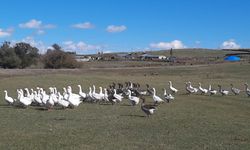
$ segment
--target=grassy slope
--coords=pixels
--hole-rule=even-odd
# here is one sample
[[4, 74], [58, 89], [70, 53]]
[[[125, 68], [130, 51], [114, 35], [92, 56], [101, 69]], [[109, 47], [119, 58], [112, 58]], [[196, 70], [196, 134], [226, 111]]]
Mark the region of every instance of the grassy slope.
[[[184, 82], [189, 80], [194, 82], [195, 84], [199, 81], [206, 85], [212, 83], [214, 87], [219, 83], [228, 88], [230, 83], [234, 83], [235, 86], [243, 88], [242, 84], [247, 81], [250, 82], [249, 71], [250, 65], [230, 64], [222, 64], [209, 66], [169, 67], [158, 69], [144, 69], [132, 71], [128, 69], [118, 70], [91, 70], [76, 74], [67, 73], [61, 73], [19, 76], [0, 78], [0, 97], [3, 97], [3, 89], [10, 91], [10, 95], [15, 95], [16, 88], [31, 87], [39, 86], [44, 87], [53, 86], [62, 87], [68, 85], [73, 85], [73, 90], [77, 91], [76, 86], [79, 83], [83, 85], [84, 89], [93, 84], [100, 86], [105, 86], [114, 81], [124, 82], [129, 80], [138, 82], [143, 84], [148, 83], [155, 87], [160, 95], [162, 94], [161, 89], [166, 86], [167, 81], [172, 80], [177, 88], [181, 90], [177, 96], [175, 101], [168, 104], [160, 105], [155, 115], [150, 118], [144, 118], [139, 106], [133, 107], [126, 105], [129, 104], [126, 100], [121, 104], [114, 106], [109, 105], [89, 104], [85, 103], [76, 109], [43, 111], [35, 107], [31, 107], [27, 109], [18, 109], [6, 106], [4, 101], [0, 101], [0, 130], [1, 134], [0, 139], [0, 149], [42, 149], [200, 149], [250, 149], [250, 131], [249, 127], [250, 123], [250, 99], [243, 94], [239, 96], [227, 96], [227, 97], [215, 96], [211, 97], [207, 96], [195, 95], [185, 96]], [[158, 72], [159, 76], [151, 76], [151, 72]], [[148, 96], [147, 101], [153, 101]]]
[[[180, 57], [207, 57], [209, 56], [214, 57], [218, 57], [216, 56], [222, 57], [226, 55], [224, 54], [233, 53], [229, 51], [216, 50], [202, 49], [176, 49], [178, 50], [173, 50], [173, 56]], [[150, 52], [153, 54], [160, 55], [170, 56], [170, 50], [166, 51], [162, 50], [164, 51], [154, 51]]]

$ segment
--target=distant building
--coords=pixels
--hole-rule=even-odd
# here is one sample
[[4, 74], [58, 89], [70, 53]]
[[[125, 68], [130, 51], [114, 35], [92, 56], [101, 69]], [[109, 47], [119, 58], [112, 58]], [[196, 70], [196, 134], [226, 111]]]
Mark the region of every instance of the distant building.
[[148, 54], [144, 54], [140, 56], [141, 58], [141, 60], [154, 60], [156, 61], [159, 60], [157, 61], [161, 60], [165, 60], [168, 58], [166, 56], [162, 55], [154, 55]]
[[88, 62], [92, 60], [92, 57], [91, 56], [83, 55], [75, 55], [75, 59], [79, 62]]

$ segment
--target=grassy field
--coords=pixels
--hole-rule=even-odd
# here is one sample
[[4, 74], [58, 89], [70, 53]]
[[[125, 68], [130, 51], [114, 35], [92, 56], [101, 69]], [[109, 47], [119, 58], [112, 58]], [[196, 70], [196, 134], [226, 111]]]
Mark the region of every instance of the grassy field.
[[[218, 95], [214, 96], [192, 95], [185, 95], [184, 82], [190, 80], [196, 87], [199, 81], [204, 85], [212, 84], [215, 88], [219, 83], [228, 90], [231, 82], [237, 87], [244, 89], [243, 84], [250, 81], [250, 64], [230, 63], [226, 64], [195, 66], [165, 66], [153, 68], [117, 68], [113, 69], [89, 68], [77, 70], [0, 70], [0, 96], [2, 99], [0, 102], [0, 149], [30, 149], [34, 150], [39, 149], [107, 149], [167, 149], [171, 150], [180, 149], [195, 149], [199, 150], [204, 149], [250, 149], [250, 99], [243, 93], [238, 96], [231, 95], [223, 97]], [[175, 100], [168, 104], [166, 103], [159, 106], [155, 114], [149, 118], [145, 117], [139, 106], [132, 107], [126, 99], [121, 104], [113, 105], [104, 105], [84, 103], [75, 109], [44, 111], [37, 107], [30, 107], [26, 109], [21, 109], [7, 106], [3, 99], [3, 89], [8, 90], [10, 96], [16, 97], [16, 89], [19, 88], [40, 86], [46, 88], [50, 86], [56, 86], [60, 88], [71, 84], [75, 93], [79, 90], [75, 86], [80, 83], [85, 89], [94, 84], [98, 86], [106, 86], [113, 82], [122, 82], [129, 81], [141, 83], [144, 89], [146, 83], [156, 88], [158, 95], [162, 95], [162, 88], [166, 87], [169, 80], [173, 81], [174, 86], [181, 91], [175, 96]], [[147, 103], [152, 102], [152, 98], [147, 96]], [[151, 75], [156, 72], [159, 75]]]

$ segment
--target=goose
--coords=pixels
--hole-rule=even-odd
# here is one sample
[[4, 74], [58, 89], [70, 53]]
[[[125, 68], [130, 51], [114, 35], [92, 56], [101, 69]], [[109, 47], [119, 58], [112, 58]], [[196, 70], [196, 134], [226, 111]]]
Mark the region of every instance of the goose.
[[131, 96], [131, 92], [132, 91], [128, 90], [129, 93], [128, 98], [133, 106], [137, 105], [139, 102], [140, 98], [139, 97]]
[[210, 95], [216, 95], [217, 94], [217, 90], [213, 89], [212, 88], [210, 84], [209, 86], [209, 90], [208, 88]]
[[114, 94], [108, 94], [108, 91], [105, 87], [104, 90], [104, 100], [107, 102], [111, 102], [112, 106], [113, 105], [117, 102], [117, 99], [112, 95]]
[[102, 92], [102, 88], [100, 86], [100, 93], [96, 93], [95, 91], [95, 87], [93, 84], [93, 91], [92, 95], [95, 100], [99, 101], [103, 100], [104, 96]]
[[198, 87], [202, 95], [203, 94], [207, 94], [208, 92], [208, 90], [204, 88], [201, 87], [201, 83], [199, 83], [199, 87]]
[[38, 105], [42, 105], [42, 99], [40, 94], [40, 90], [38, 94], [37, 91], [34, 91], [34, 99], [35, 103], [40, 104]]
[[34, 97], [34, 96], [30, 94], [29, 90], [28, 89], [28, 88], [23, 89], [25, 90], [26, 94], [26, 96], [24, 96], [30, 98], [33, 103], [34, 99], [33, 101]]
[[158, 103], [164, 102], [165, 101], [161, 99], [163, 98], [160, 98], [160, 97], [156, 95], [156, 91], [154, 87], [153, 90], [153, 99], [155, 104]]
[[42, 100], [41, 98], [43, 105], [47, 105], [46, 104], [49, 99], [49, 95], [45, 93], [47, 92], [45, 91], [41, 88], [41, 96]]
[[174, 98], [171, 94], [167, 93], [167, 91], [164, 87], [163, 92], [164, 90], [164, 96], [165, 100], [169, 103], [170, 100], [174, 100]]
[[172, 81], [169, 81], [169, 87], [172, 93], [177, 93], [179, 91], [177, 89], [172, 86]]
[[194, 87], [192, 87], [192, 85], [190, 81], [188, 82], [189, 84], [189, 88], [195, 91], [193, 92], [196, 93], [198, 92], [198, 89]]
[[31, 89], [30, 97], [33, 103], [35, 103], [35, 101], [34, 97], [35, 99], [34, 95], [34, 91], [31, 87], [30, 91]]
[[18, 99], [20, 102], [25, 108], [29, 106], [30, 104], [31, 106], [32, 100], [28, 97], [24, 97], [22, 90], [20, 90], [18, 94], [20, 95], [18, 97], [20, 98]]
[[146, 105], [145, 102], [145, 98], [142, 98], [141, 109], [147, 116], [148, 117], [153, 114], [154, 114], [154, 113], [156, 109], [156, 107], [152, 105]]
[[186, 90], [188, 93], [186, 94], [190, 94], [195, 93], [195, 90], [191, 88], [190, 87], [188, 82], [184, 83], [186, 84]]
[[50, 93], [49, 98], [46, 102], [45, 105], [45, 107], [49, 110], [53, 107], [55, 103], [53, 99], [54, 99], [54, 93]]
[[63, 96], [59, 93], [61, 92], [57, 92], [58, 98], [58, 104], [60, 107], [61, 105], [63, 109], [67, 108], [69, 105], [70, 104], [69, 101], [65, 100], [64, 100]]
[[72, 108], [77, 107], [79, 106], [82, 101], [81, 102], [81, 98], [80, 95], [72, 93], [72, 90], [70, 86], [69, 85], [67, 91], [69, 94], [68, 100], [70, 104], [70, 105]]
[[4, 90], [5, 96], [5, 101], [10, 105], [12, 105], [15, 101], [13, 98], [8, 96], [8, 94], [7, 90]]
[[231, 89], [232, 93], [236, 94], [234, 95], [239, 95], [241, 90], [234, 87], [233, 88], [233, 84], [229, 84], [231, 85]]
[[89, 96], [87, 97], [91, 99], [89, 100], [94, 100], [94, 97], [92, 95], [92, 89], [93, 88], [89, 87], [89, 92], [87, 96]]
[[64, 99], [68, 99], [69, 95], [65, 87], [63, 87], [63, 94], [62, 95]]
[[56, 88], [50, 87], [50, 96], [53, 102], [54, 102], [53, 105], [58, 103], [57, 91]]
[[87, 96], [87, 94], [82, 91], [82, 89], [81, 85], [78, 85], [79, 89], [79, 94], [84, 100]]
[[100, 94], [100, 100], [104, 100], [104, 95], [102, 87], [99, 87], [100, 91], [99, 96]]
[[116, 93], [116, 89], [114, 89], [114, 93], [113, 96], [116, 97], [114, 98], [118, 100], [118, 102], [121, 102], [123, 98], [124, 97]]
[[221, 85], [218, 85], [219, 89], [219, 91], [222, 95], [222, 96], [230, 94], [229, 93], [229, 91], [222, 89]]
[[249, 98], [250, 96], [250, 89], [247, 87], [249, 86], [248, 83], [245, 83], [245, 89], [246, 93], [248, 96]]

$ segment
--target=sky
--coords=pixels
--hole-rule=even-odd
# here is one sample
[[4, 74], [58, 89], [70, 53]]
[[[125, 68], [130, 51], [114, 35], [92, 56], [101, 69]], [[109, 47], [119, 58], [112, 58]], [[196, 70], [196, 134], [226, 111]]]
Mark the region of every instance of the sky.
[[9, 0], [7, 1], [1, 1], [0, 18], [0, 42], [9, 41], [13, 43], [20, 42], [26, 42], [39, 48], [41, 53], [44, 53], [52, 44], [57, 43], [64, 49], [68, 51], [74, 51], [81, 54], [95, 53], [99, 51], [107, 52], [120, 52], [131, 51], [152, 50], [190, 48], [209, 48], [213, 49], [222, 48], [250, 48], [250, 0], [60, 0], [42, 0], [38, 1], [30, 0]]

